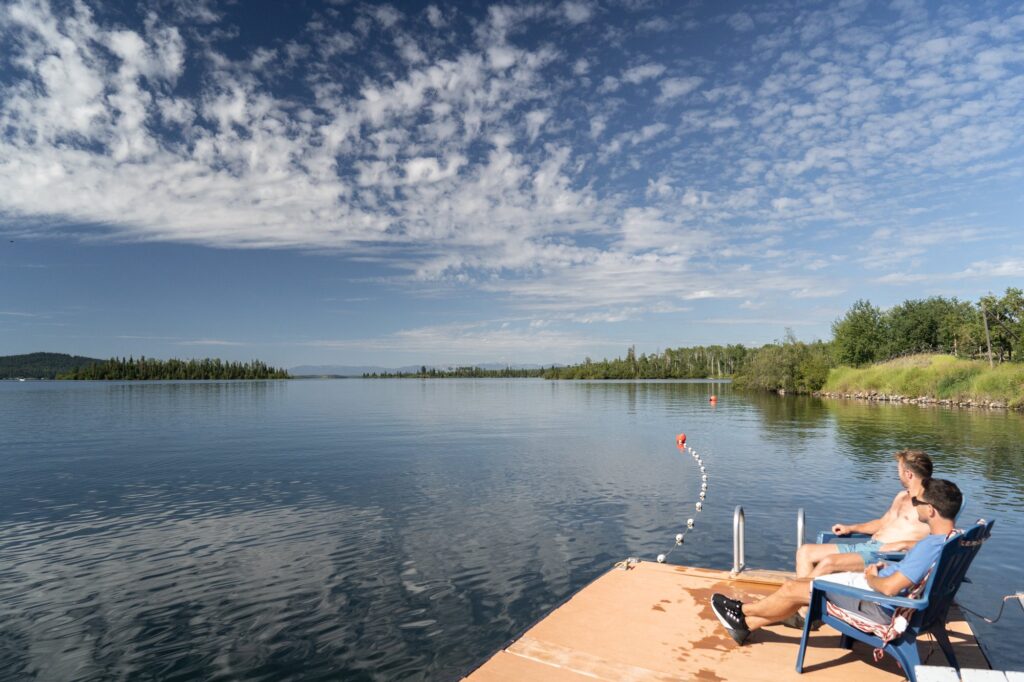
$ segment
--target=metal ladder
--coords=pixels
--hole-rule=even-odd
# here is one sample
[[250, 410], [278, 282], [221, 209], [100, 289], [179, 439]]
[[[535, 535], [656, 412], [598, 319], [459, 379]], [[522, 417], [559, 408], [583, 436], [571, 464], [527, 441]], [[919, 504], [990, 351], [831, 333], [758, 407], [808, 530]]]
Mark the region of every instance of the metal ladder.
[[[745, 560], [745, 515], [742, 505], [737, 505], [734, 511], [733, 524], [733, 560], [732, 575], [740, 574], [746, 567]], [[797, 541], [796, 545], [798, 550], [804, 544], [805, 526], [805, 512], [803, 508], [799, 508], [797, 514]]]

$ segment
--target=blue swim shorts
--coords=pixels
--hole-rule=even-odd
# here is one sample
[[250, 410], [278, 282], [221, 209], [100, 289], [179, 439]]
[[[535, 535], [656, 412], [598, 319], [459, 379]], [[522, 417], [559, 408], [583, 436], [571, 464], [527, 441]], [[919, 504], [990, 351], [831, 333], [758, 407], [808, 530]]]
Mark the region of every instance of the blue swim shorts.
[[869, 541], [857, 543], [835, 543], [839, 549], [839, 553], [855, 553], [861, 556], [864, 561], [865, 567], [877, 560], [877, 555], [883, 543], [875, 540], [869, 540]]

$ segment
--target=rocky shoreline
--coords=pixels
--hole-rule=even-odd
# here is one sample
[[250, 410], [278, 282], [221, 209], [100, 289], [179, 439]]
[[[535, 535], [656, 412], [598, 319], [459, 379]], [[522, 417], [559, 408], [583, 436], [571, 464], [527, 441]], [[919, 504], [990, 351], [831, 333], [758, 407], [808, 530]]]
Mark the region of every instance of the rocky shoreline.
[[1011, 408], [1006, 402], [995, 400], [966, 400], [940, 399], [929, 396], [908, 396], [893, 394], [887, 394], [871, 391], [842, 393], [838, 392], [817, 391], [810, 394], [816, 397], [843, 399], [851, 399], [875, 402], [942, 406], [966, 408], [1011, 409], [1019, 410], [1023, 408]]

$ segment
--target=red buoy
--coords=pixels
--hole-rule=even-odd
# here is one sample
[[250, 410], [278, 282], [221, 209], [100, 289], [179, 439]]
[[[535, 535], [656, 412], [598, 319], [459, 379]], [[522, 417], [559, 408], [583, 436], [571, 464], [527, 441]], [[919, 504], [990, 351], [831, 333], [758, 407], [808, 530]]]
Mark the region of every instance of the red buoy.
[[685, 433], [681, 433], [677, 435], [676, 443], [678, 447], [684, 447], [686, 442], [686, 437]]
[[713, 403], [717, 403], [717, 396], [713, 395], [712, 395], [709, 400], [709, 402]]

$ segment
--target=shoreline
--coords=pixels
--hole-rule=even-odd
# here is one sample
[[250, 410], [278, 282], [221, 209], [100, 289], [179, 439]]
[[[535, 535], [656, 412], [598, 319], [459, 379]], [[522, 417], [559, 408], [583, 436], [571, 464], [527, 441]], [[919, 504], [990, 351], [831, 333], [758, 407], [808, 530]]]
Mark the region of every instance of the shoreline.
[[833, 399], [855, 400], [882, 403], [928, 406], [936, 406], [971, 409], [983, 408], [988, 409], [1006, 410], [1016, 412], [1024, 412], [1024, 407], [1011, 407], [1006, 401], [994, 400], [971, 399], [961, 400], [936, 398], [932, 396], [908, 396], [896, 394], [887, 394], [874, 391], [841, 392], [821, 391], [816, 391], [809, 394], [814, 397]]

